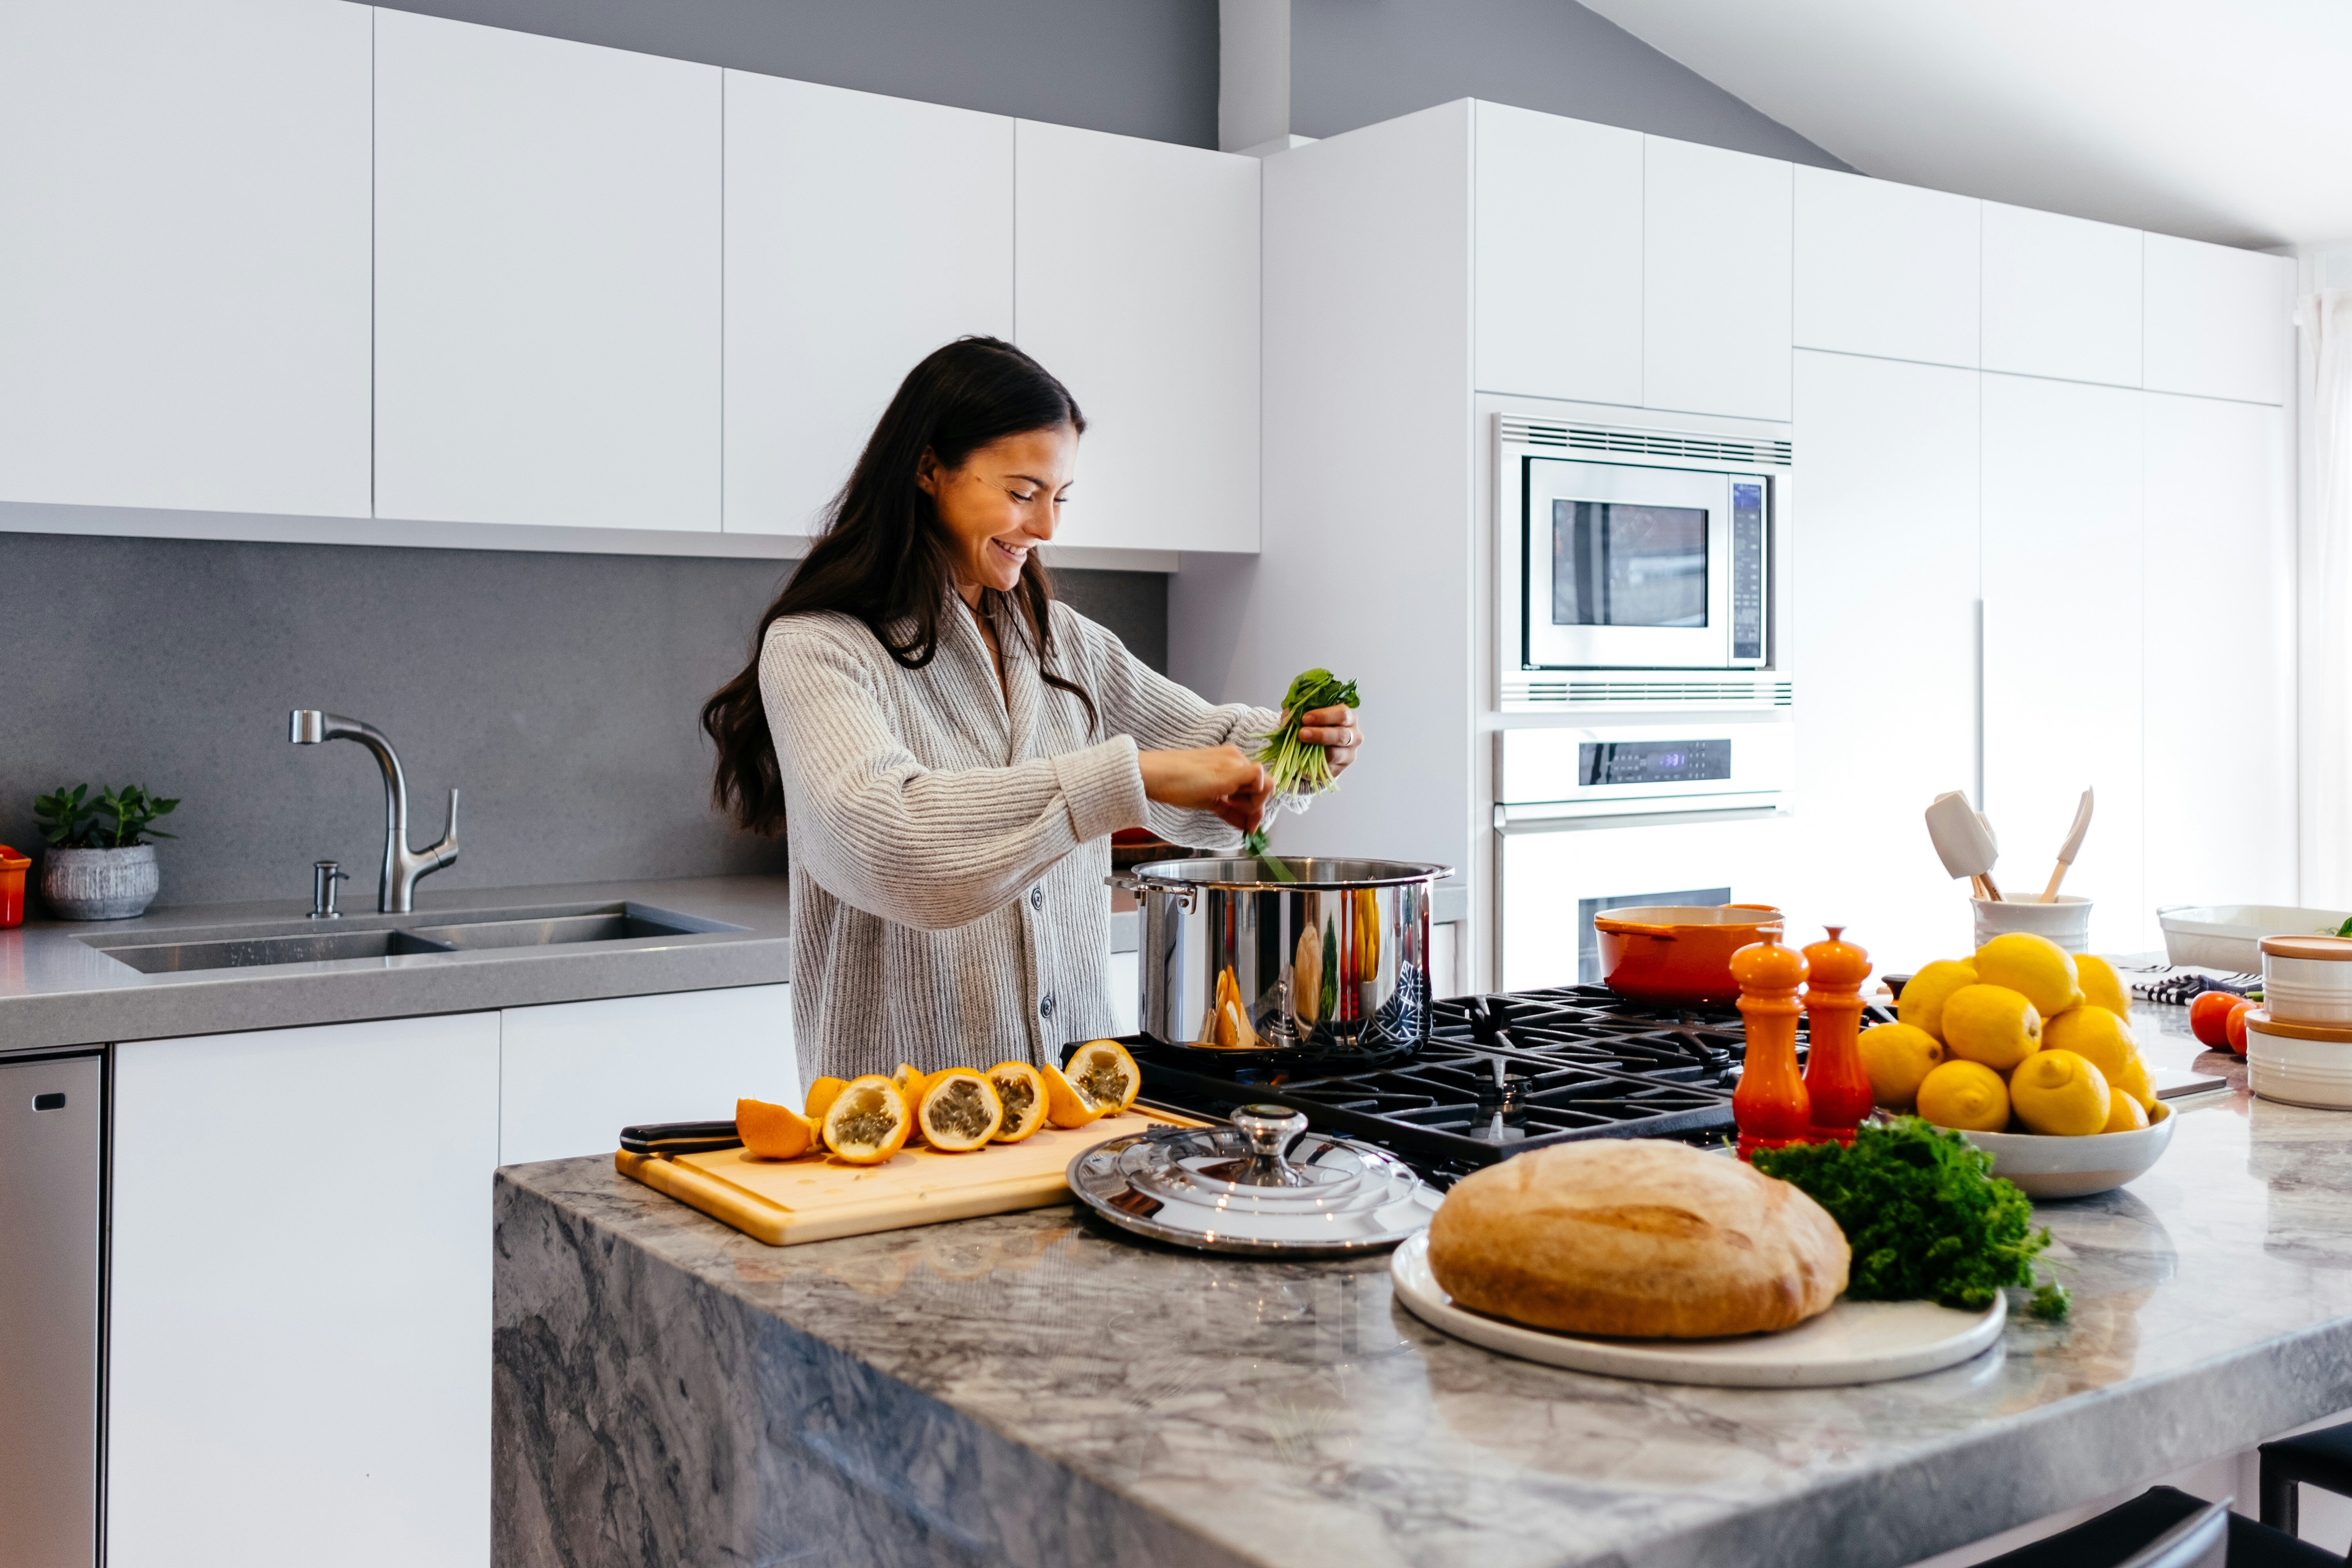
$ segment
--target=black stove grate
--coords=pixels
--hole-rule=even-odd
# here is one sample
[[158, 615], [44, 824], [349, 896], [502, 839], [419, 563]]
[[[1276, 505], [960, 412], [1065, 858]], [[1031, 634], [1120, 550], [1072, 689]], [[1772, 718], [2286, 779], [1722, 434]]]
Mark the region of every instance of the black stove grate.
[[1139, 1036], [1124, 1040], [1142, 1068], [1144, 1098], [1171, 1109], [1223, 1117], [1243, 1104], [1272, 1100], [1302, 1111], [1315, 1127], [1388, 1148], [1438, 1184], [1526, 1149], [1601, 1137], [1657, 1137], [1709, 1144], [1734, 1135], [1731, 1100], [1746, 1040], [1737, 1009], [1676, 1010], [1628, 1002], [1602, 986], [1587, 985], [1437, 1002], [1433, 1008], [1433, 1041], [1410, 1059], [1352, 1064], [1340, 1060], [1285, 1061], [1254, 1052], [1245, 1062]]

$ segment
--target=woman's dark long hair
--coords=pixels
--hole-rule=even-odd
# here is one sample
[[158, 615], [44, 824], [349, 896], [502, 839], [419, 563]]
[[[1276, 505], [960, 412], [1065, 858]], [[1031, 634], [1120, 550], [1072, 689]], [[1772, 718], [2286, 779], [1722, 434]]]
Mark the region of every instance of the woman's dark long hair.
[[[950, 542], [917, 477], [926, 453], [943, 469], [957, 469], [979, 448], [1007, 437], [1067, 425], [1082, 435], [1086, 421], [1067, 389], [1026, 353], [998, 339], [972, 336], [946, 344], [910, 370], [878, 422], [845, 487], [828, 508], [826, 527], [757, 626], [745, 668], [704, 703], [699, 720], [718, 752], [712, 790], [714, 805], [745, 830], [772, 836], [783, 826], [785, 807], [780, 770], [759, 687], [761, 651], [769, 627], [782, 616], [818, 611], [838, 611], [861, 620], [902, 668], [921, 668], [934, 658], [955, 582]], [[1052, 672], [1051, 582], [1037, 552], [1030, 552], [1013, 591], [983, 590], [979, 609], [1002, 640], [1015, 627], [1035, 653], [1046, 684], [1076, 695], [1087, 710], [1090, 729], [1099, 721], [1092, 698], [1078, 685]]]

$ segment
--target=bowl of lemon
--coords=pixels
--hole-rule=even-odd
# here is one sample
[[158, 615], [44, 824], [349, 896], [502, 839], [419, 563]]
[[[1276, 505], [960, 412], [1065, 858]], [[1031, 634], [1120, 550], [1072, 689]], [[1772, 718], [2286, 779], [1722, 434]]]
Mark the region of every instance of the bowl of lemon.
[[2071, 954], [2039, 934], [2011, 932], [1993, 937], [1969, 958], [1931, 963], [1908, 980], [1897, 1002], [1897, 1021], [1864, 1031], [1859, 1043], [1877, 1105], [1961, 1132], [1994, 1157], [1993, 1172], [2036, 1198], [2074, 1198], [2112, 1190], [2145, 1173], [2162, 1154], [2173, 1132], [2172, 1112], [2159, 1102], [2130, 1026], [2130, 997], [2113, 967], [2097, 956]]

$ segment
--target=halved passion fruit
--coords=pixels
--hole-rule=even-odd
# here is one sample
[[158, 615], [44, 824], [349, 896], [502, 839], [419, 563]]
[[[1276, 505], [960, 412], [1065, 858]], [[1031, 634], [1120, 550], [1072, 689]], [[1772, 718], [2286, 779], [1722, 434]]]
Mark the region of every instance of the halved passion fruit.
[[1046, 1089], [1046, 1117], [1056, 1129], [1074, 1129], [1087, 1125], [1105, 1113], [1110, 1107], [1098, 1105], [1087, 1098], [1057, 1067], [1048, 1064], [1039, 1070]]
[[737, 1135], [749, 1152], [761, 1159], [789, 1160], [808, 1152], [816, 1142], [816, 1123], [786, 1106], [739, 1098], [735, 1119]]
[[827, 1110], [821, 1127], [825, 1146], [837, 1157], [852, 1163], [871, 1164], [887, 1161], [904, 1146], [915, 1121], [892, 1079], [877, 1075], [865, 1075], [847, 1083]]
[[1045, 1083], [1036, 1069], [1026, 1062], [1009, 1060], [989, 1069], [986, 1076], [1003, 1106], [1003, 1125], [995, 1135], [995, 1142], [1012, 1143], [1025, 1140], [1045, 1123], [1048, 1100]]
[[1077, 1047], [1064, 1068], [1065, 1075], [1085, 1098], [1100, 1107], [1104, 1114], [1115, 1114], [1130, 1107], [1140, 1090], [1140, 1075], [1137, 1063], [1119, 1043], [1108, 1039], [1097, 1039]]
[[846, 1080], [825, 1075], [817, 1079], [812, 1083], [805, 1098], [803, 1114], [813, 1121], [821, 1122], [834, 1100], [846, 1086]]
[[1004, 1105], [986, 1077], [969, 1068], [954, 1068], [929, 1077], [917, 1122], [930, 1146], [942, 1152], [960, 1152], [982, 1149], [1002, 1127]]

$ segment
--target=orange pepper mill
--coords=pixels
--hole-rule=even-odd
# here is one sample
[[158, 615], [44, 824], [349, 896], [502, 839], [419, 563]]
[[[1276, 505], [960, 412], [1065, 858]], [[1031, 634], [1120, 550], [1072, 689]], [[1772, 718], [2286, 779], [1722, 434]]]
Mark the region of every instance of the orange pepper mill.
[[1769, 931], [1761, 942], [1745, 946], [1733, 954], [1729, 963], [1741, 993], [1738, 1005], [1747, 1028], [1742, 1075], [1732, 1100], [1738, 1133], [1738, 1151], [1743, 1160], [1756, 1151], [1806, 1141], [1811, 1123], [1810, 1097], [1799, 1069], [1796, 1052], [1797, 1020], [1801, 1009], [1796, 990], [1808, 977], [1810, 966], [1805, 954], [1782, 944]]
[[1827, 939], [1802, 949], [1811, 972], [1802, 1004], [1809, 1021], [1810, 1049], [1803, 1080], [1811, 1106], [1811, 1140], [1852, 1143], [1858, 1125], [1873, 1110], [1873, 1090], [1859, 1053], [1860, 988], [1871, 972], [1870, 957], [1864, 948], [1842, 941], [1843, 926], [1827, 926]]

